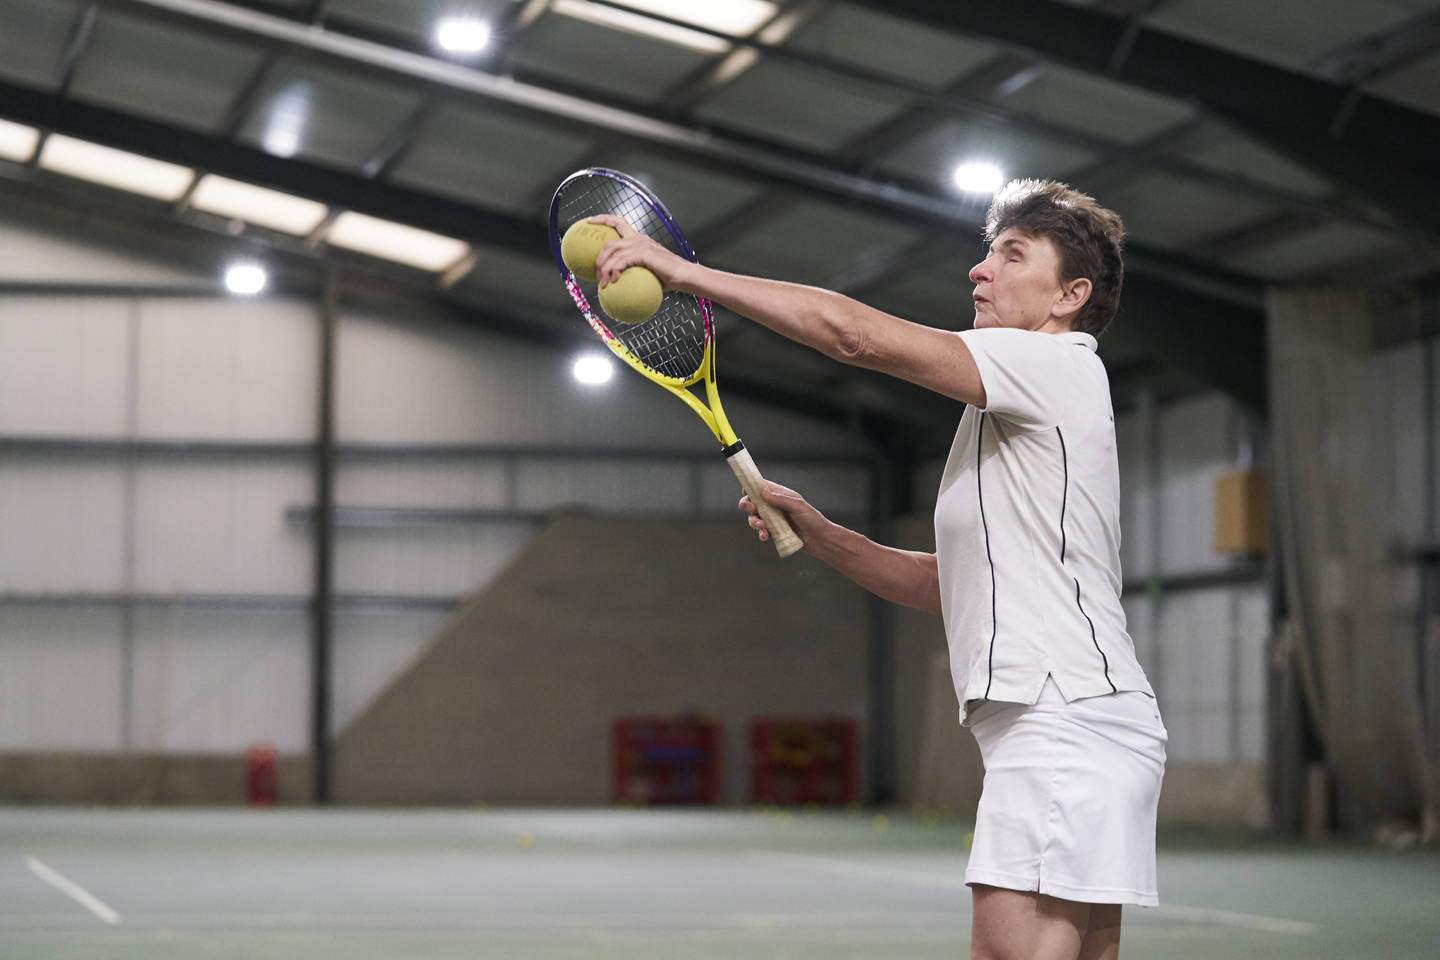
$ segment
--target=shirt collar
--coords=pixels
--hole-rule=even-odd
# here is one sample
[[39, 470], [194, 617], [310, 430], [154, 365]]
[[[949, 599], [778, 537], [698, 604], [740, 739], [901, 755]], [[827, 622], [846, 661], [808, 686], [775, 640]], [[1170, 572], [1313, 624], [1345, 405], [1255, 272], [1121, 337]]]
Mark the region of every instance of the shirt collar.
[[1066, 341], [1085, 346], [1093, 352], [1098, 351], [1098, 341], [1094, 336], [1087, 333], [1075, 331], [1060, 333], [1055, 335]]

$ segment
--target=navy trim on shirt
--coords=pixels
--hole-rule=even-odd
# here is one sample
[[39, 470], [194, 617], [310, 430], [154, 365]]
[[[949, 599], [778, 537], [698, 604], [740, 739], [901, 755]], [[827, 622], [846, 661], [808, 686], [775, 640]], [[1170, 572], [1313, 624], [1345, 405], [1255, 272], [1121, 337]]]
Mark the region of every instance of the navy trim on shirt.
[[[1060, 518], [1061, 547], [1060, 560], [1063, 569], [1066, 545], [1064, 522], [1068, 500], [1068, 457], [1062, 431], [1057, 424], [1056, 431], [1060, 444], [1064, 482], [1062, 489], [1062, 506]], [[1106, 681], [1111, 687], [1113, 692], [1118, 692], [1108, 672], [1108, 659], [1099, 645], [1093, 621], [1083, 607], [1081, 600], [1081, 589], [1078, 579], [1072, 575], [1075, 585], [1075, 598], [1078, 609], [1089, 625], [1093, 643], [1101, 657]]]

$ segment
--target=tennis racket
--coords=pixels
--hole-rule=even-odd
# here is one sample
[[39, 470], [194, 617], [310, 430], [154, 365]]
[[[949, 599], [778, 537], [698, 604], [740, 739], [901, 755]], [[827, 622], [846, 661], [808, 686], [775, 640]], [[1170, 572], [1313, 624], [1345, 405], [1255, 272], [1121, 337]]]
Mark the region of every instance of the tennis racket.
[[[618, 324], [590, 305], [598, 300], [597, 284], [577, 278], [565, 265], [560, 253], [563, 234], [574, 223], [603, 213], [623, 218], [636, 230], [694, 263], [699, 261], [684, 234], [658, 198], [636, 180], [620, 172], [603, 168], [588, 168], [568, 176], [556, 191], [549, 212], [549, 235], [553, 256], [575, 305], [595, 333], [628, 366], [681, 399], [703, 420], [721, 444], [724, 457], [764, 521], [780, 557], [787, 557], [804, 545], [781, 511], [768, 504], [761, 495], [764, 481], [750, 454], [729, 424], [720, 401], [716, 380], [714, 321], [709, 301], [687, 293], [665, 290], [659, 310], [649, 319], [637, 324]], [[704, 382], [704, 401], [691, 387]]]

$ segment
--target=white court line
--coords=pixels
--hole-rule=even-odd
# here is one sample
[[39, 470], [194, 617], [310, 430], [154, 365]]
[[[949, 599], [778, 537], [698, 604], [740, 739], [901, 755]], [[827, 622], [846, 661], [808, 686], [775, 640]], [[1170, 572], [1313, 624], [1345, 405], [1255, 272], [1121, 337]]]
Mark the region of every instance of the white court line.
[[1319, 926], [1313, 923], [1225, 910], [1163, 904], [1156, 908], [1157, 913], [1239, 928], [1275, 933], [1311, 935], [1319, 931]]
[[27, 867], [40, 879], [74, 899], [108, 924], [115, 925], [119, 923], [121, 918], [119, 913], [83, 888], [33, 856], [26, 856]]
[[[756, 855], [772, 859], [782, 859], [811, 865], [833, 875], [921, 885], [939, 889], [959, 889], [965, 886], [963, 875], [939, 874], [927, 871], [868, 864], [814, 855], [766, 851], [755, 851]], [[1235, 928], [1296, 935], [1313, 935], [1320, 930], [1319, 924], [1226, 910], [1165, 904], [1155, 908], [1157, 914]]]

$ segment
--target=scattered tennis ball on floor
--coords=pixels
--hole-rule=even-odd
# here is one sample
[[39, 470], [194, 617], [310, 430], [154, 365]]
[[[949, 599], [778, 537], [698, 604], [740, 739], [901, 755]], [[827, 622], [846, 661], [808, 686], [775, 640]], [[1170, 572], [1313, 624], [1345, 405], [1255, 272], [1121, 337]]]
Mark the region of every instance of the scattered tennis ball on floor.
[[596, 260], [602, 248], [608, 243], [619, 238], [618, 232], [609, 226], [593, 223], [582, 219], [572, 224], [563, 235], [561, 245], [561, 257], [566, 266], [575, 276], [590, 282], [597, 280]]
[[599, 289], [599, 304], [606, 314], [623, 324], [637, 324], [651, 318], [660, 307], [663, 297], [663, 289], [657, 277], [648, 269], [639, 265], [626, 268], [614, 282]]
[[517, 845], [522, 849], [531, 849], [534, 845], [534, 838], [532, 834], [526, 833], [520, 833], [517, 838]]

